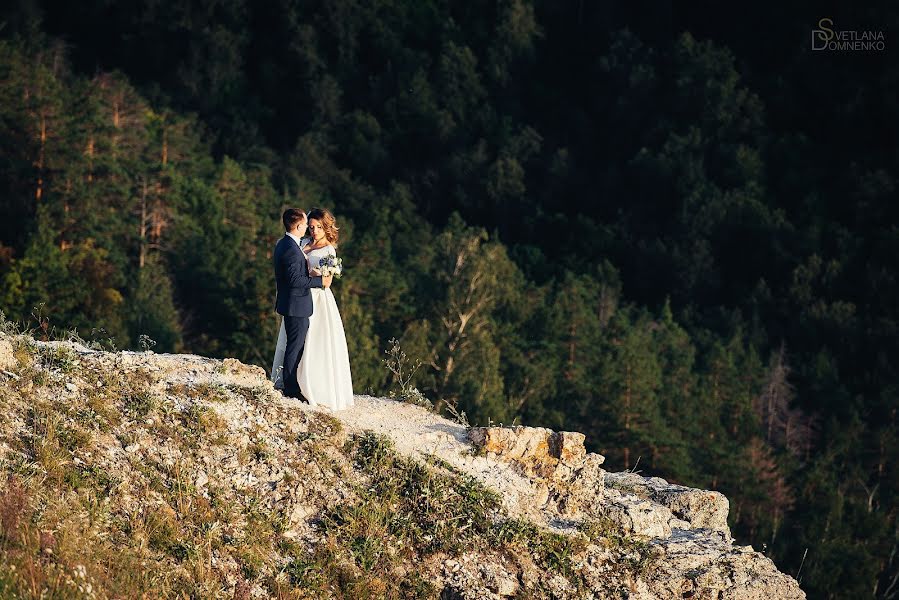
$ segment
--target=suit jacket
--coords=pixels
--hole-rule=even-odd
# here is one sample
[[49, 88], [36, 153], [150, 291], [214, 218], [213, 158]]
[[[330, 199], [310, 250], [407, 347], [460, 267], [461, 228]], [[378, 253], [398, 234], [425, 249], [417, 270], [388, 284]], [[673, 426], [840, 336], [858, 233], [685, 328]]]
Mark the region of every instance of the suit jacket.
[[322, 288], [322, 278], [318, 276], [310, 276], [305, 255], [293, 239], [286, 235], [276, 245], [273, 258], [277, 291], [275, 306], [276, 311], [283, 316], [300, 317], [309, 317], [313, 311], [312, 299], [309, 288]]

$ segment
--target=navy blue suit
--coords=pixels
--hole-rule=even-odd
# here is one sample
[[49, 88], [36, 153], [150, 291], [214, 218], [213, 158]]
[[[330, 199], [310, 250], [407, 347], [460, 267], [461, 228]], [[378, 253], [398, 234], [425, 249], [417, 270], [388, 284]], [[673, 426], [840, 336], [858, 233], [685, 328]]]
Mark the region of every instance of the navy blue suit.
[[286, 234], [276, 245], [273, 258], [277, 291], [275, 307], [277, 312], [283, 316], [287, 339], [282, 374], [284, 385], [284, 394], [288, 396], [299, 397], [300, 393], [297, 377], [297, 370], [302, 355], [309, 324], [309, 317], [313, 311], [312, 298], [309, 289], [322, 287], [322, 278], [310, 276], [305, 255], [294, 240]]

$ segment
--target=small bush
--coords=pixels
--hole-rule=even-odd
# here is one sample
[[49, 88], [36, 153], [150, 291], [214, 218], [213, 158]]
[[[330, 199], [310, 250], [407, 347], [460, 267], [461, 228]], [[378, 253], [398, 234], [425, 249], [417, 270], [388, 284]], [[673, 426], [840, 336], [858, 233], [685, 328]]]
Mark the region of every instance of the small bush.
[[20, 334], [21, 330], [20, 326], [16, 322], [7, 320], [5, 313], [0, 309], [0, 333], [10, 336], [14, 336]]
[[78, 367], [79, 363], [77, 355], [70, 347], [54, 343], [54, 345], [44, 345], [38, 346], [37, 357], [42, 368], [50, 372], [57, 372], [65, 374], [72, 374]]
[[129, 390], [123, 400], [123, 405], [125, 413], [132, 418], [143, 418], [150, 414], [154, 409], [156, 404], [152, 394], [149, 390]]

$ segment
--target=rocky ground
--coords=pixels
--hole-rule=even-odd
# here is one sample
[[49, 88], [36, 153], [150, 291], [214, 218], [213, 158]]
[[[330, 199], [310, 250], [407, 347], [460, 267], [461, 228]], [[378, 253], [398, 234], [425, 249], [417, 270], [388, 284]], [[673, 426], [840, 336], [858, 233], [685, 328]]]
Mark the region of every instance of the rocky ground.
[[73, 342], [37, 342], [25, 336], [1, 334], [0, 351], [0, 597], [107, 598], [663, 598], [732, 599], [805, 598], [797, 583], [751, 547], [734, 545], [727, 526], [728, 499], [716, 492], [692, 489], [635, 474], [604, 472], [602, 456], [585, 452], [582, 434], [524, 427], [466, 428], [415, 405], [358, 395], [353, 409], [333, 414], [281, 396], [258, 367], [187, 355], [97, 351]]

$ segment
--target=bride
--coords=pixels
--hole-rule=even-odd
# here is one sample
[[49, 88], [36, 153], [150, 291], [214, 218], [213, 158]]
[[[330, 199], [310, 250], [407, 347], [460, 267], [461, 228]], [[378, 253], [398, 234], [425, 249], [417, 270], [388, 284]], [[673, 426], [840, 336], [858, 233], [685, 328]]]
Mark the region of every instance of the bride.
[[[330, 288], [311, 288], [313, 311], [309, 319], [309, 328], [297, 372], [297, 378], [301, 392], [311, 405], [320, 405], [335, 410], [346, 409], [354, 405], [351, 374], [345, 332], [335, 298]], [[308, 263], [310, 275], [320, 275], [319, 267], [321, 258], [336, 255], [338, 228], [332, 214], [325, 209], [314, 208], [307, 214], [308, 230], [301, 246]], [[282, 319], [272, 370], [272, 378], [280, 388], [281, 369], [287, 340], [285, 327]]]

